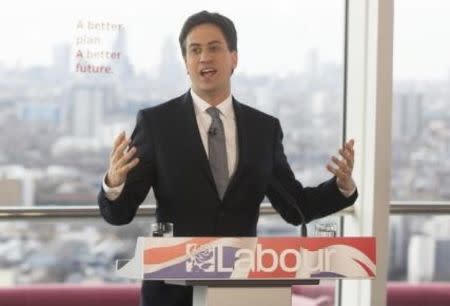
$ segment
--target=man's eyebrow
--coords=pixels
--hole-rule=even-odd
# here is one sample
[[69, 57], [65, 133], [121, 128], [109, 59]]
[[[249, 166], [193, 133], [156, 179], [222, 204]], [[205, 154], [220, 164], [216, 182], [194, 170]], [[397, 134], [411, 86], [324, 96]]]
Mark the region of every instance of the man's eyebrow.
[[[210, 45], [217, 44], [221, 44], [222, 42], [218, 40], [213, 40], [215, 41], [211, 41], [206, 44]], [[191, 47], [197, 47], [202, 45], [199, 43], [190, 43], [188, 47], [190, 48]]]

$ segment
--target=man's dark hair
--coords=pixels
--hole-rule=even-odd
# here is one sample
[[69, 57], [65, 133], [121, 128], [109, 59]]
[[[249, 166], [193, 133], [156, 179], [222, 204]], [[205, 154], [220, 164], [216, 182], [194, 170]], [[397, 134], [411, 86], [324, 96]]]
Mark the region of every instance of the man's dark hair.
[[237, 51], [237, 35], [235, 27], [232, 21], [228, 18], [218, 13], [213, 13], [206, 11], [202, 11], [190, 16], [185, 22], [182, 28], [181, 32], [179, 36], [179, 42], [181, 49], [183, 57], [187, 56], [186, 55], [186, 38], [190, 31], [195, 27], [204, 24], [212, 24], [218, 27], [222, 32], [225, 38], [227, 45], [229, 51]]

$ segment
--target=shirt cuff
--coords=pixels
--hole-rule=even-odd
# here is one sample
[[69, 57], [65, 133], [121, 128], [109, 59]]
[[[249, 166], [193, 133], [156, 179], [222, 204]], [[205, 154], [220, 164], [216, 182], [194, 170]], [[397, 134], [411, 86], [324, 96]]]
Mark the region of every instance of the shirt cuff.
[[109, 201], [113, 201], [117, 199], [120, 195], [124, 187], [125, 183], [122, 184], [116, 187], [111, 187], [107, 186], [106, 181], [106, 175], [108, 174], [105, 174], [103, 178], [103, 182], [102, 185], [105, 196]]
[[341, 187], [338, 187], [339, 191], [347, 198], [351, 197], [354, 193], [356, 190], [356, 185], [352, 179], [352, 188], [348, 190], [340, 188]]

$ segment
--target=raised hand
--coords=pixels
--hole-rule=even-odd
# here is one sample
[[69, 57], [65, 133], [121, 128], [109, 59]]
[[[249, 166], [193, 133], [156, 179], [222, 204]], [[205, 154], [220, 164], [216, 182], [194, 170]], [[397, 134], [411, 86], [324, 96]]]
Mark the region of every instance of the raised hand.
[[136, 147], [129, 147], [131, 140], [128, 138], [126, 138], [125, 132], [121, 132], [116, 138], [114, 142], [113, 150], [111, 151], [110, 158], [109, 167], [106, 178], [106, 183], [110, 188], [116, 187], [122, 185], [125, 181], [130, 170], [134, 168], [139, 162], [139, 158], [134, 157], [137, 151]]
[[330, 157], [333, 164], [327, 164], [326, 169], [332, 173], [337, 177], [336, 182], [339, 188], [347, 192], [351, 192], [355, 188], [355, 184], [352, 178], [352, 174], [354, 163], [354, 150], [353, 148], [355, 140], [351, 139], [347, 142], [346, 142], [343, 148], [339, 149], [339, 153], [343, 159], [339, 159], [334, 156]]

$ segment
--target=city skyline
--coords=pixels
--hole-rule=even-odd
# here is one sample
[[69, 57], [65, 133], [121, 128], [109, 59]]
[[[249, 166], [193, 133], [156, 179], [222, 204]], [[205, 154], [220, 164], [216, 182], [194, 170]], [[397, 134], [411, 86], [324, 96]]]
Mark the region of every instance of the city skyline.
[[[177, 37], [183, 21], [191, 14], [202, 9], [221, 12], [234, 20], [238, 31], [239, 62], [237, 72], [249, 75], [273, 75], [280, 76], [303, 71], [306, 64], [303, 59], [310, 50], [317, 49], [323, 61], [342, 62], [344, 15], [344, 1], [296, 1], [286, 0], [281, 3], [265, 3], [258, 6], [258, 14], [254, 14], [254, 5], [239, 3], [240, 11], [233, 10], [237, 1], [223, 3], [218, 6], [212, 6], [207, 1], [199, 0], [192, 4], [181, 3], [170, 1], [163, 4], [134, 0], [125, 7], [119, 4], [107, 3], [106, 10], [103, 1], [89, 2], [85, 0], [61, 4], [46, 0], [28, 4], [39, 6], [23, 13], [21, 1], [14, 2], [0, 13], [0, 35], [5, 43], [0, 54], [0, 64], [8, 68], [47, 65], [51, 64], [52, 49], [54, 45], [69, 43], [76, 50], [77, 24], [78, 20], [91, 20], [101, 22], [114, 22], [123, 24], [129, 40], [129, 53], [131, 61], [137, 72], [156, 73], [161, 56], [162, 44], [168, 39], [177, 45]], [[419, 0], [409, 1], [396, 0], [394, 4], [396, 8], [394, 34], [394, 75], [396, 79], [450, 79], [450, 63], [444, 62], [450, 52], [450, 40], [444, 39], [450, 35], [450, 26], [447, 16], [450, 9], [450, 2], [435, 0], [424, 2]], [[57, 10], [58, 14], [42, 18], [41, 10]], [[181, 53], [177, 52], [177, 60], [182, 62]]]

